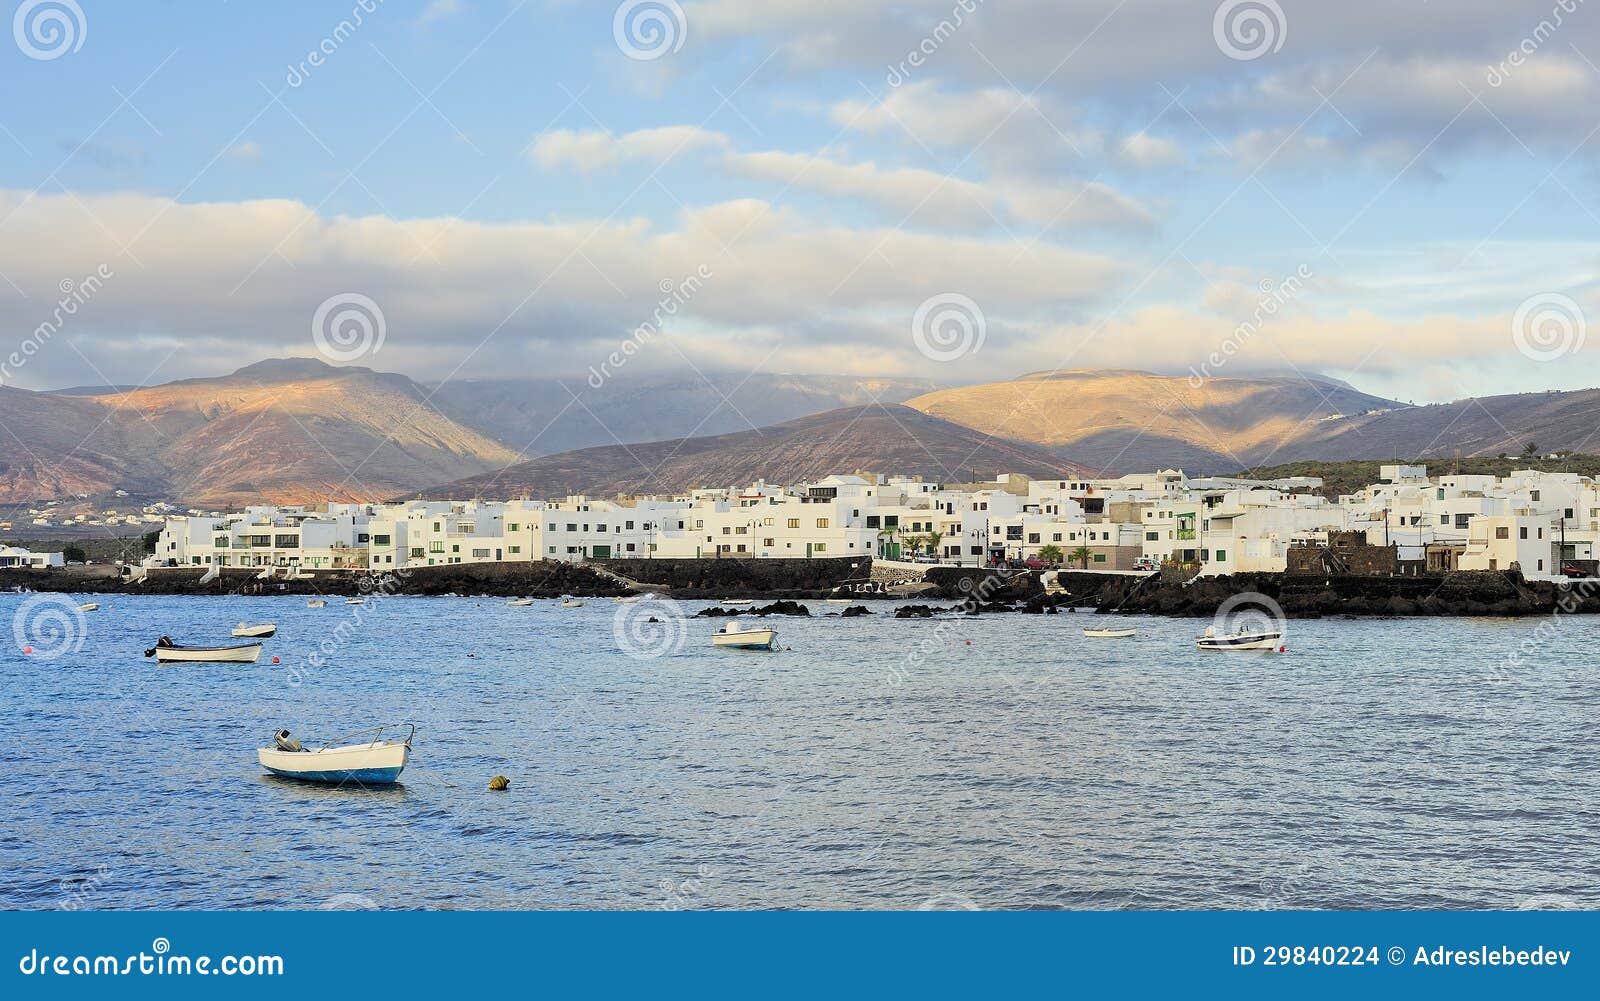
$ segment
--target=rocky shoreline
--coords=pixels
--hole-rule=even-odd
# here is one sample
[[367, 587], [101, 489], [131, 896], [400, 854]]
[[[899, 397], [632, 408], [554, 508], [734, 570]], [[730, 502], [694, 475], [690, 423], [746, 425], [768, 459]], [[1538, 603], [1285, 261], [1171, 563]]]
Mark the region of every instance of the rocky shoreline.
[[[796, 602], [846, 595], [859, 602], [898, 602], [905, 618], [953, 610], [981, 614], [1012, 612], [1047, 614], [1068, 611], [1209, 618], [1237, 595], [1253, 595], [1276, 604], [1288, 617], [1359, 616], [1517, 616], [1600, 613], [1600, 581], [1528, 581], [1516, 572], [1459, 572], [1434, 576], [1385, 577], [1248, 574], [1185, 580], [1064, 570], [1057, 579], [1064, 593], [1046, 594], [1038, 573], [938, 567], [929, 569], [930, 589], [914, 597], [867, 589], [859, 561], [656, 561], [606, 561], [596, 565], [553, 562], [449, 565], [385, 573], [322, 572], [310, 578], [257, 580], [254, 571], [241, 569], [201, 584], [201, 568], [171, 568], [155, 571], [142, 583], [118, 577], [110, 566], [0, 570], [0, 589], [71, 593], [188, 595], [275, 594], [350, 596], [361, 594], [456, 595], [551, 598], [567, 595], [590, 597], [624, 596], [646, 586], [669, 598], [692, 601], [734, 597], [766, 599], [766, 614], [806, 614]], [[816, 563], [795, 581], [788, 581], [778, 563]], [[710, 608], [699, 615], [761, 614], [758, 610]], [[632, 572], [627, 581], [617, 576], [623, 568]], [[773, 587], [783, 582], [810, 586]], [[933, 603], [956, 603], [955, 607], [935, 607]]]

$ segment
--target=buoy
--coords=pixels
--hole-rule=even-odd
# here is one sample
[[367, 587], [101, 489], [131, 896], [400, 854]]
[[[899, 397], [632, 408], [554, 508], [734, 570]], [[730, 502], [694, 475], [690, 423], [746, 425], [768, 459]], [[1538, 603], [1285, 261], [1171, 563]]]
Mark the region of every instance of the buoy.
[[966, 640], [968, 641], [965, 641], [965, 645], [969, 646], [973, 644], [970, 640]]
[[490, 780], [488, 787], [490, 791], [503, 791], [509, 788], [509, 779], [502, 775], [498, 775]]
[[23, 654], [31, 654], [33, 651], [32, 645], [28, 645], [23, 647]]
[[280, 659], [277, 655], [272, 658], [272, 664], [280, 664]]

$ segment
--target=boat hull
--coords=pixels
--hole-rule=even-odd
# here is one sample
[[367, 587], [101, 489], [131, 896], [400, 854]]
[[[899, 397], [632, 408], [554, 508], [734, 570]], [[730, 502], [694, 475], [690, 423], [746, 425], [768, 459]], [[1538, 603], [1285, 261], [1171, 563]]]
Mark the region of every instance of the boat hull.
[[1282, 642], [1282, 633], [1268, 633], [1266, 634], [1251, 634], [1239, 636], [1201, 636], [1196, 639], [1197, 648], [1204, 650], [1229, 651], [1250, 651], [1267, 652], [1277, 650]]
[[408, 761], [409, 749], [405, 744], [382, 743], [373, 745], [357, 745], [306, 752], [286, 752], [271, 748], [258, 748], [258, 760], [263, 767], [274, 774], [303, 781], [334, 784], [353, 782], [364, 784], [385, 784], [395, 782]]
[[263, 625], [261, 626], [245, 626], [235, 627], [231, 632], [232, 636], [238, 638], [269, 638], [275, 635], [276, 625]]
[[1090, 638], [1110, 638], [1114, 639], [1131, 638], [1137, 633], [1134, 629], [1091, 629], [1087, 628], [1083, 630], [1084, 636]]
[[770, 650], [776, 647], [776, 630], [751, 630], [737, 633], [718, 633], [713, 635], [713, 645], [720, 648], [762, 650]]
[[193, 647], [155, 647], [155, 656], [158, 663], [255, 663], [259, 658], [263, 644], [254, 643], [232, 647], [211, 648]]

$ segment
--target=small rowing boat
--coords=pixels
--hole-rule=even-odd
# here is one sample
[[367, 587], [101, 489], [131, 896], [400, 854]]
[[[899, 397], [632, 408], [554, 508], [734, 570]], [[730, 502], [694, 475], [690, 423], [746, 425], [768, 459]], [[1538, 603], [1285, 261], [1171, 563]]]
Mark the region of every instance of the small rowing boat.
[[754, 604], [754, 599], [724, 599], [716, 604], [725, 607], [745, 606]]
[[273, 623], [267, 623], [255, 625], [240, 622], [231, 630], [231, 636], [239, 638], [269, 638], [275, 634], [277, 626]]
[[564, 608], [576, 608], [585, 606], [585, 601], [568, 595], [564, 597], [559, 603], [559, 607]]
[[96, 611], [99, 609], [99, 604], [94, 602], [88, 602], [77, 605], [77, 611], [83, 612]]
[[531, 598], [517, 598], [506, 602], [507, 607], [526, 607], [534, 604], [535, 600]]
[[[361, 785], [394, 783], [407, 763], [416, 728], [413, 723], [397, 723], [380, 726], [341, 737], [318, 749], [308, 749], [282, 728], [275, 733], [273, 747], [258, 748], [258, 760], [263, 767], [277, 775], [313, 782], [343, 784], [348, 782]], [[409, 728], [403, 741], [386, 741], [381, 738], [386, 729]], [[370, 736], [369, 740], [339, 746], [339, 742]]]
[[1136, 635], [1136, 630], [1132, 628], [1108, 628], [1083, 628], [1083, 636], [1090, 638], [1106, 638], [1115, 639], [1130, 638]]
[[1207, 628], [1204, 634], [1196, 638], [1196, 643], [1199, 648], [1205, 650], [1234, 651], [1272, 651], [1280, 649], [1283, 634], [1282, 630], [1269, 630], [1241, 631], [1230, 634], [1219, 634], [1214, 626]]
[[776, 649], [776, 630], [764, 627], [746, 628], [736, 621], [730, 621], [713, 635], [713, 646], [734, 649]]
[[145, 651], [145, 657], [154, 656], [158, 663], [181, 662], [238, 663], [255, 663], [259, 658], [263, 644], [258, 642], [229, 646], [187, 646], [174, 643], [169, 637], [161, 636], [155, 646]]
[[306, 606], [308, 608], [318, 609], [326, 607], [326, 601], [323, 599], [313, 599], [307, 601]]
[[347, 605], [361, 605], [365, 604], [365, 599], [360, 597], [351, 597], [346, 599], [344, 603]]

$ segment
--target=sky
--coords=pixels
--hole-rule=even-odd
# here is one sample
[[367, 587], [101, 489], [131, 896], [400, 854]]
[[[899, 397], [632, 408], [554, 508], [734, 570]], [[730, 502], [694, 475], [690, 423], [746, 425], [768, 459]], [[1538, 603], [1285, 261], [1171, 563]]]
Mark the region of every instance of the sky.
[[1575, 0], [927, 0], [580, 2], [573, 0], [340, 0], [314, 4], [7, 0], [13, 36], [0, 50], [0, 383], [34, 390], [82, 384], [143, 384], [222, 373], [269, 356], [308, 356], [438, 380], [508, 376], [608, 377], [621, 364], [643, 371], [820, 372], [977, 382], [1054, 368], [1119, 368], [1209, 376], [1325, 373], [1382, 396], [1418, 401], [1600, 385], [1600, 344], [1585, 344], [1600, 264], [1600, 13]]

